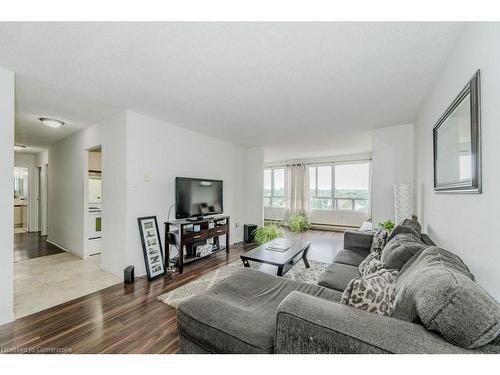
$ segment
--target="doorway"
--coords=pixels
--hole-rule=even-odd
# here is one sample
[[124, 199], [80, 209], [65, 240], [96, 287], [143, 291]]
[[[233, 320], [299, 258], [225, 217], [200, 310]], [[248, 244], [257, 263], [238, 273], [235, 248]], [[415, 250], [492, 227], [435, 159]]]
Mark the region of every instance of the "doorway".
[[85, 257], [96, 255], [101, 253], [102, 249], [102, 230], [103, 228], [102, 217], [102, 146], [97, 146], [88, 150], [86, 159], [87, 165], [84, 172], [86, 181], [84, 192], [85, 196], [84, 199], [86, 210], [86, 216], [85, 220], [86, 224], [84, 241], [85, 245]]
[[18, 234], [28, 232], [28, 225], [29, 193], [29, 173], [28, 168], [20, 167], [15, 167], [14, 170], [14, 233]]

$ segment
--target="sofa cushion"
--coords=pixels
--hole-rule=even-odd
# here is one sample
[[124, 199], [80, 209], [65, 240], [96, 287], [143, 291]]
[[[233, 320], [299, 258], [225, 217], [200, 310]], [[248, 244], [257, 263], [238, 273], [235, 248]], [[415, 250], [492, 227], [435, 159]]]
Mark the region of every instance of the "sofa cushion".
[[387, 268], [400, 270], [404, 265], [408, 261], [419, 251], [427, 246], [418, 238], [414, 234], [408, 233], [400, 233], [390, 240], [384, 248], [382, 252], [380, 260], [385, 263]]
[[318, 284], [319, 285], [338, 291], [342, 293], [345, 289], [349, 282], [353, 279], [360, 276], [360, 274], [357, 267], [343, 264], [333, 263], [325, 269], [325, 271], [321, 274], [319, 279]]
[[398, 234], [403, 233], [409, 233], [414, 235], [418, 238], [421, 239], [422, 234], [421, 231], [421, 226], [419, 222], [410, 218], [402, 220], [394, 229], [393, 229], [388, 238], [388, 242]]
[[362, 232], [357, 230], [349, 230], [344, 232], [344, 249], [359, 251], [365, 252], [369, 252], [372, 244], [375, 231]]
[[369, 253], [362, 251], [344, 250], [340, 250], [337, 254], [334, 259], [334, 263], [344, 264], [354, 266], [359, 266]]
[[394, 306], [396, 278], [398, 272], [395, 270], [382, 269], [368, 275], [356, 278], [350, 281], [342, 296], [341, 303], [363, 310], [381, 315], [392, 316]]
[[415, 237], [420, 239], [421, 235], [413, 229], [409, 227], [400, 225], [397, 225], [393, 230], [389, 236], [387, 242], [389, 242], [397, 235], [402, 233], [406, 233], [414, 235]]
[[405, 219], [398, 225], [413, 229], [420, 237], [421, 233], [421, 226], [419, 222], [418, 221], [411, 218], [406, 218], [408, 219]]
[[500, 305], [492, 298], [477, 284], [468, 269], [458, 256], [445, 250], [435, 247], [427, 247], [420, 252], [402, 268], [396, 283], [395, 317], [413, 322], [422, 322], [427, 329], [438, 332], [448, 341], [456, 345], [469, 349], [480, 347], [494, 340], [500, 333]]
[[294, 290], [338, 302], [342, 294], [336, 291], [310, 284], [303, 284], [284, 278], [269, 275], [253, 269], [245, 269], [230, 276], [203, 293], [180, 304], [177, 311], [177, 322], [179, 333], [192, 342], [210, 352], [219, 353], [273, 353], [276, 310], [279, 304]]

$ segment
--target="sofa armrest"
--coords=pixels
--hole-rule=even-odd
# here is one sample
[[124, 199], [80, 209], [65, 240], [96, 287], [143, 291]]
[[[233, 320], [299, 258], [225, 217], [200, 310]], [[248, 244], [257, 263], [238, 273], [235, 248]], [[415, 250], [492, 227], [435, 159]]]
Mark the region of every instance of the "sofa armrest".
[[431, 246], [436, 246], [436, 245], [428, 235], [424, 233], [421, 234], [421, 239], [426, 245]]
[[348, 231], [344, 232], [344, 248], [347, 249], [356, 251], [357, 250], [369, 251], [371, 247], [373, 240], [374, 232]]
[[389, 317], [383, 316], [357, 309], [352, 307], [294, 291], [278, 306], [275, 339], [275, 353], [416, 353], [468, 353], [472, 352], [447, 343], [442, 337], [427, 330], [423, 326]]

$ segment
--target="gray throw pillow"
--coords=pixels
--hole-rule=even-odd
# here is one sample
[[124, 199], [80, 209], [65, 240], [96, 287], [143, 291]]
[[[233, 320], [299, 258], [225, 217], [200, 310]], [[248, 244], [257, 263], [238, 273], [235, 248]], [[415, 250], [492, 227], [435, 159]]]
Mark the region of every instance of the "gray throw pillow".
[[351, 280], [342, 295], [341, 302], [343, 304], [381, 315], [392, 316], [394, 308], [395, 290], [397, 271], [383, 269], [364, 277], [359, 277]]
[[411, 218], [408, 218], [403, 220], [397, 225], [402, 226], [403, 226], [411, 229], [417, 233], [419, 237], [420, 235], [421, 237], [421, 226], [419, 222], [415, 219]]
[[427, 246], [418, 238], [414, 234], [408, 233], [400, 233], [392, 238], [383, 249], [380, 260], [384, 263], [388, 269], [393, 269], [400, 270], [404, 265], [408, 261], [418, 252]]
[[389, 235], [388, 231], [383, 228], [379, 228], [376, 232], [373, 237], [372, 244], [370, 250], [371, 253], [377, 253], [379, 257], [382, 252], [383, 249], [387, 242], [387, 239]]
[[360, 264], [358, 267], [361, 276], [365, 276], [369, 274], [373, 273], [383, 268], [385, 268], [385, 264], [380, 261], [379, 258], [380, 256], [376, 253], [370, 253]]
[[421, 234], [414, 229], [410, 227], [401, 225], [397, 225], [391, 232], [387, 240], [387, 242], [389, 242], [397, 235], [402, 233], [406, 233], [411, 234], [417, 238], [421, 238]]
[[468, 269], [458, 256], [445, 250], [434, 246], [426, 248], [407, 263], [401, 271], [397, 280], [394, 318], [415, 322], [421, 322], [427, 329], [438, 332], [448, 341], [458, 346], [469, 349], [478, 348], [495, 340], [500, 335], [500, 305], [481, 288], [474, 280]]

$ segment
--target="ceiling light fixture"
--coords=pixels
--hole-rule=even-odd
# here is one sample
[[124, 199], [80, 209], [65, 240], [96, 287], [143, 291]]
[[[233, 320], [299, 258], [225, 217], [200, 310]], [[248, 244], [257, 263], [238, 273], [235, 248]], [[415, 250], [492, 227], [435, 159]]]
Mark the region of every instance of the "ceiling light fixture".
[[14, 150], [17, 151], [21, 151], [25, 149], [26, 147], [25, 145], [15, 144], [14, 146]]
[[62, 127], [65, 123], [62, 121], [50, 118], [39, 118], [39, 119], [42, 123], [44, 125], [50, 128], [58, 128]]

